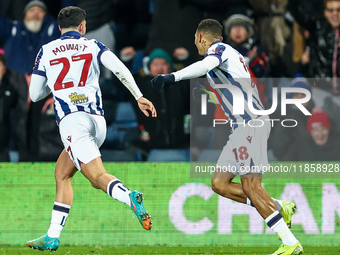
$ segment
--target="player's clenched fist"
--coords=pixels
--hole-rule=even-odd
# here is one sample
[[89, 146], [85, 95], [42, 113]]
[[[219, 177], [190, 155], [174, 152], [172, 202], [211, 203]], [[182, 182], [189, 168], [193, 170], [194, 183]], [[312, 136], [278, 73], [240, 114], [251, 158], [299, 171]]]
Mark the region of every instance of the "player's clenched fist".
[[175, 78], [173, 74], [162, 74], [154, 77], [151, 81], [152, 86], [154, 89], [161, 90], [165, 84], [175, 83]]
[[157, 117], [157, 113], [155, 108], [151, 101], [143, 97], [142, 97], [137, 100], [137, 102], [139, 107], [142, 112], [148, 117], [150, 116], [147, 110], [149, 110], [151, 112], [151, 116], [153, 117]]

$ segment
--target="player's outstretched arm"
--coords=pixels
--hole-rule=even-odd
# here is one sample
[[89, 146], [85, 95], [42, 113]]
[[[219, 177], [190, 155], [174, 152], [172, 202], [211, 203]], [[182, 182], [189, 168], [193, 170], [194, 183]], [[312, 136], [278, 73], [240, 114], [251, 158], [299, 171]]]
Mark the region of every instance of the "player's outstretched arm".
[[143, 97], [142, 97], [137, 100], [137, 102], [139, 107], [142, 112], [148, 117], [150, 116], [149, 112], [147, 111], [148, 109], [151, 113], [152, 118], [153, 117], [157, 117], [157, 113], [155, 108], [151, 101]]
[[196, 78], [204, 75], [214, 68], [218, 66], [220, 63], [219, 58], [215, 57], [208, 56], [201, 61], [196, 62], [176, 72], [174, 72], [170, 74], [164, 74], [158, 75], [153, 78], [151, 82], [152, 85], [154, 89], [160, 90], [162, 89], [164, 85], [183, 80], [194, 78]]
[[108, 50], [106, 50], [101, 54], [101, 58], [100, 58], [103, 65], [108, 69], [113, 72], [113, 73], [123, 84], [131, 93], [135, 98], [136, 100], [143, 96], [138, 87], [131, 73], [127, 67], [123, 64], [115, 54]]

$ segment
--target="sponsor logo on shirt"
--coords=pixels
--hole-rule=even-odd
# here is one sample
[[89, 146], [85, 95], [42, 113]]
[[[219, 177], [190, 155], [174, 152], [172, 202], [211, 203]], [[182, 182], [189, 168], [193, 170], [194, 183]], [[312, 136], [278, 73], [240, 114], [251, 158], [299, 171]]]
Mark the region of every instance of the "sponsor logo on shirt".
[[87, 97], [83, 94], [78, 94], [76, 92], [72, 93], [70, 96], [69, 94], [69, 98], [70, 98], [72, 103], [74, 104], [78, 104], [87, 103], [89, 101], [88, 97]]

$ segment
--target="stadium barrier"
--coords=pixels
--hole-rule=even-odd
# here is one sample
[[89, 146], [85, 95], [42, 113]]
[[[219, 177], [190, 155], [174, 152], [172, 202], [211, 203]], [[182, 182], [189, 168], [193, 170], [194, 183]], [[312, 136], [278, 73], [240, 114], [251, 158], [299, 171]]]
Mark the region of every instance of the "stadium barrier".
[[[123, 246], [140, 245], [196, 246], [215, 245], [263, 246], [280, 244], [277, 238], [265, 224], [254, 208], [221, 197], [212, 192], [209, 178], [190, 178], [190, 163], [153, 163], [104, 163], [107, 171], [117, 176], [128, 188], [143, 191], [145, 198], [144, 203], [154, 222], [152, 231], [148, 232], [143, 230], [129, 208], [120, 202], [114, 201], [106, 194], [93, 188], [89, 182], [80, 173], [76, 174], [73, 181], [74, 193], [74, 202], [61, 238], [62, 245], [119, 245]], [[0, 244], [20, 245], [45, 233], [48, 228], [55, 195], [54, 163], [0, 163], [0, 183], [1, 205]], [[340, 245], [340, 178], [263, 178], [264, 186], [271, 196], [288, 201], [295, 201], [299, 209], [293, 218], [292, 231], [304, 245]]]

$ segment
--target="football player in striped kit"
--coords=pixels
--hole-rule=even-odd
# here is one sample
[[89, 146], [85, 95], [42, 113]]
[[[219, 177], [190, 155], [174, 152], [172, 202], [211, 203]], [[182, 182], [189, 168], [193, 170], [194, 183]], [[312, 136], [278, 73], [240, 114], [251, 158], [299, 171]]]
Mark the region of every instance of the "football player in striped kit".
[[151, 230], [151, 216], [145, 211], [142, 193], [138, 191], [131, 191], [121, 183], [117, 177], [107, 173], [103, 165], [99, 148], [102, 144], [106, 136], [106, 126], [99, 83], [99, 64], [103, 65], [114, 73], [117, 77], [134, 96], [141, 111], [147, 116], [157, 117], [157, 113], [152, 103], [143, 97], [130, 72], [120, 60], [104, 45], [94, 40], [88, 40], [84, 37], [86, 30], [86, 12], [81, 8], [70, 6], [62, 9], [59, 13], [58, 18], [61, 34], [60, 38], [42, 46], [37, 56], [30, 84], [30, 96], [33, 102], [41, 100], [49, 94], [53, 93], [56, 120], [59, 127], [61, 138], [65, 148], [61, 153], [56, 163], [55, 173], [57, 192], [52, 214], [50, 227], [45, 235], [27, 242], [27, 246], [41, 250], [57, 250], [60, 243], [59, 237], [67, 219], [73, 200], [73, 191], [71, 181], [74, 175], [78, 170], [91, 182], [92, 186], [105, 192], [113, 198], [128, 205], [133, 210], [144, 229]]
[[[193, 89], [194, 97], [207, 91], [211, 95], [215, 94], [214, 102], [218, 101], [232, 126], [232, 133], [222, 151], [218, 160], [216, 169], [234, 169], [235, 171], [216, 171], [212, 179], [212, 187], [215, 192], [225, 197], [254, 206], [269, 226], [282, 240], [282, 244], [274, 254], [303, 254], [302, 246], [289, 229], [292, 217], [296, 208], [294, 203], [271, 198], [261, 185], [263, 170], [260, 166], [269, 168], [267, 153], [267, 140], [271, 129], [268, 115], [254, 114], [247, 104], [250, 99], [252, 107], [257, 110], [264, 110], [256, 87], [252, 82], [248, 68], [242, 55], [229, 45], [222, 42], [222, 25], [214, 19], [207, 19], [200, 22], [195, 34], [195, 44], [199, 53], [204, 59], [194, 63], [176, 72], [156, 76], [152, 81], [153, 87], [160, 90], [164, 85], [186, 79], [196, 78], [205, 75], [210, 85], [205, 84]], [[243, 114], [234, 114], [236, 107], [241, 105], [245, 108]], [[238, 173], [241, 177], [241, 183], [231, 182]], [[217, 83], [224, 84], [226, 88], [216, 88]], [[254, 122], [264, 123], [261, 127]], [[234, 96], [236, 90], [242, 93]]]

